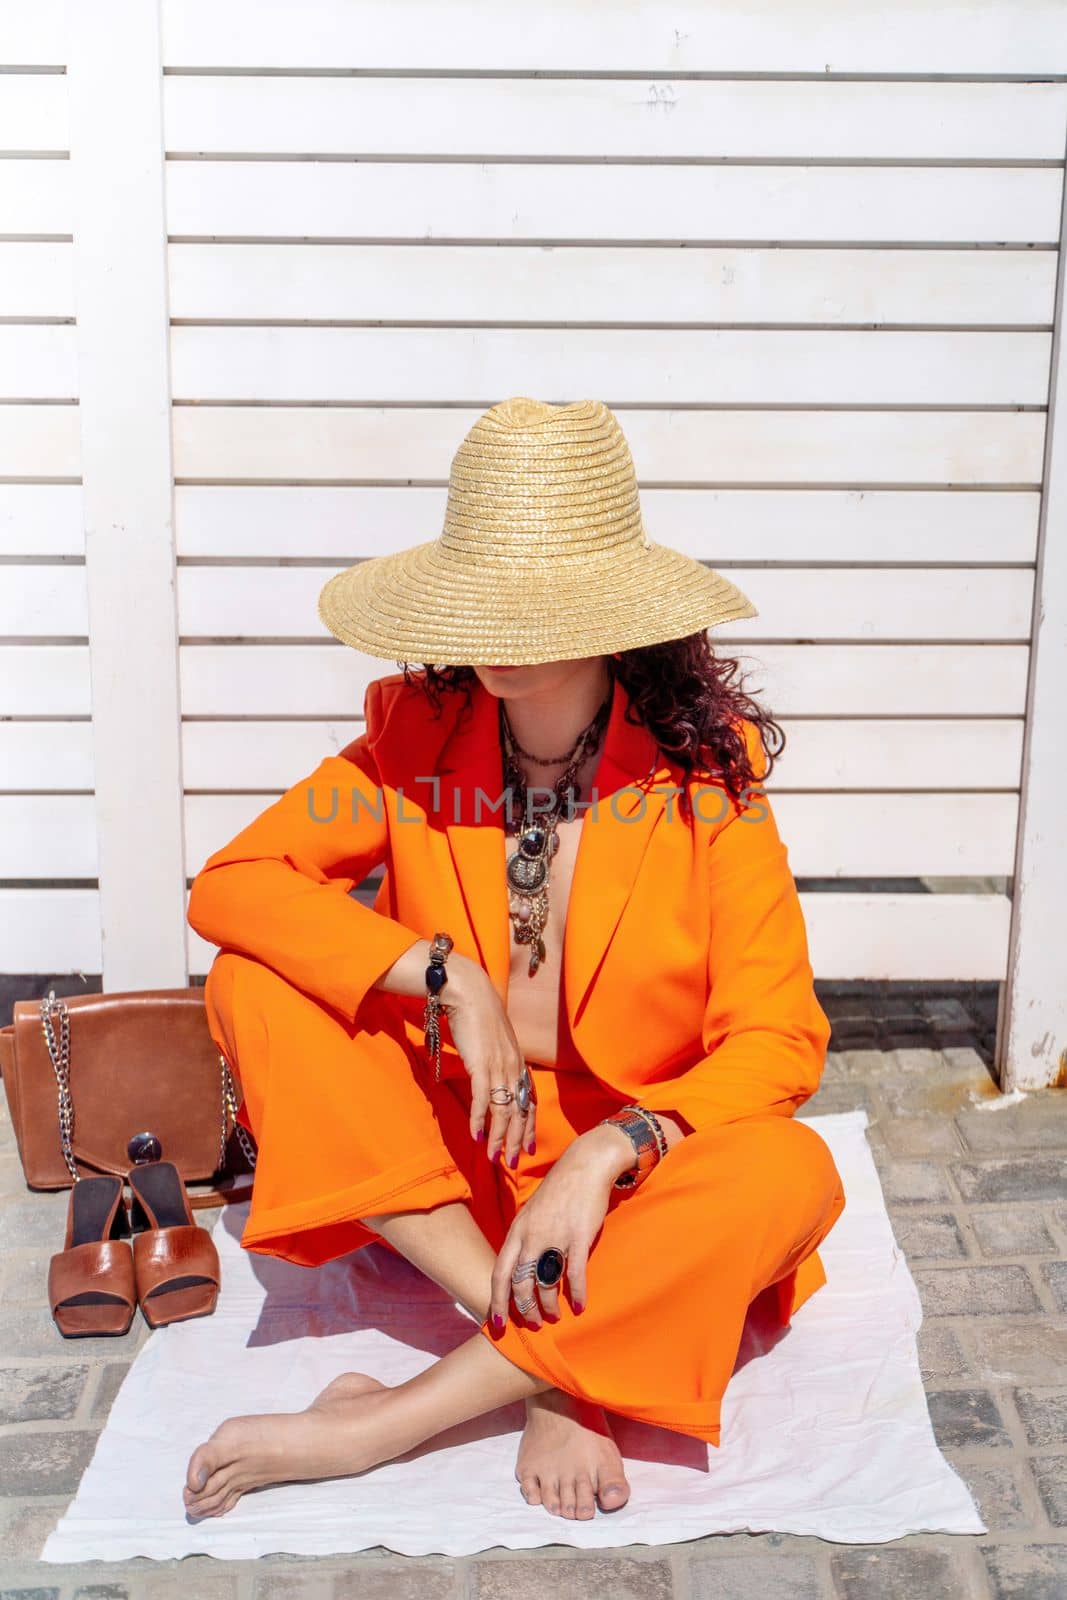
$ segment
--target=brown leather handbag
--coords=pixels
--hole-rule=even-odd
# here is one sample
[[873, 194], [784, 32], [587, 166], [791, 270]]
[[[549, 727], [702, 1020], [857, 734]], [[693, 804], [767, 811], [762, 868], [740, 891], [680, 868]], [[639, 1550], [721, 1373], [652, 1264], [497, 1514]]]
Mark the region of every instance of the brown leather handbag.
[[[172, 1161], [185, 1181], [220, 1180], [255, 1167], [255, 1148], [245, 1128], [237, 1122], [239, 1086], [209, 1032], [203, 987], [98, 994], [15, 1002], [12, 1024], [0, 1030], [0, 1068], [26, 1182], [30, 1188], [53, 1190], [71, 1186], [79, 1177], [111, 1173], [124, 1176], [132, 1166], [161, 1159]], [[189, 1195], [193, 1206], [203, 1207], [248, 1197], [248, 1184]]]

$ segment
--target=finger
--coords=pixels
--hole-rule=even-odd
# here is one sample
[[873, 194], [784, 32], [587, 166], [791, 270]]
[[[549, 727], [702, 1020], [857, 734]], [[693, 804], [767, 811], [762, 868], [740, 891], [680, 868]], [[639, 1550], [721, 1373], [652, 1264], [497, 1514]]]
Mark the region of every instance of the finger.
[[[518, 1167], [519, 1155], [525, 1141], [525, 1131], [527, 1114], [520, 1111], [513, 1101], [512, 1114], [506, 1129], [503, 1158], [512, 1170]], [[513, 1092], [515, 1086], [511, 1085]]]
[[470, 1128], [473, 1139], [485, 1136], [485, 1121], [489, 1106], [489, 1074], [487, 1069], [475, 1069], [470, 1075], [472, 1094], [470, 1117]]
[[491, 1162], [497, 1160], [504, 1148], [512, 1119], [514, 1100], [500, 1105], [491, 1095], [500, 1088], [513, 1088], [502, 1074], [494, 1075], [490, 1091], [489, 1109], [491, 1117], [487, 1146], [487, 1154]]
[[511, 1293], [511, 1274], [519, 1258], [520, 1242], [509, 1235], [497, 1256], [491, 1279], [490, 1320], [498, 1329], [506, 1321]]
[[579, 1314], [587, 1305], [587, 1289], [586, 1272], [588, 1253], [588, 1245], [583, 1242], [577, 1242], [572, 1245], [568, 1255], [566, 1272], [570, 1301], [574, 1311]]
[[526, 1121], [524, 1136], [524, 1148], [527, 1154], [534, 1155], [536, 1148], [537, 1108], [536, 1102], [531, 1102]]
[[[513, 1267], [512, 1280], [512, 1300], [518, 1313], [527, 1323], [537, 1327], [542, 1326], [542, 1321], [535, 1279], [532, 1273], [527, 1271], [523, 1277], [516, 1282]], [[536, 1261], [536, 1255], [525, 1248], [515, 1264], [527, 1267]]]
[[552, 1321], [559, 1320], [559, 1284], [548, 1288], [538, 1285], [538, 1290], [541, 1308], [544, 1317]]

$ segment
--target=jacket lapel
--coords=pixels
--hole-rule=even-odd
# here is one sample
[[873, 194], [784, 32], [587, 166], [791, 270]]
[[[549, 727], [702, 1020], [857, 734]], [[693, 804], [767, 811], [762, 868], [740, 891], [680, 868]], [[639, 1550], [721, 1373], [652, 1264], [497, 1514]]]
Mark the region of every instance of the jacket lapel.
[[[563, 956], [563, 1001], [571, 1030], [581, 1021], [588, 991], [620, 919], [652, 833], [665, 809], [665, 793], [648, 784], [655, 775], [668, 776], [655, 740], [645, 725], [625, 721], [630, 698], [617, 677], [603, 747], [582, 821], [567, 914]], [[499, 743], [497, 699], [474, 679], [470, 713], [463, 713], [441, 748], [434, 772], [440, 783], [438, 802], [467, 914], [483, 965], [505, 1004], [513, 949], [504, 868], [515, 843], [504, 834], [502, 808], [492, 809], [503, 792], [503, 761]]]

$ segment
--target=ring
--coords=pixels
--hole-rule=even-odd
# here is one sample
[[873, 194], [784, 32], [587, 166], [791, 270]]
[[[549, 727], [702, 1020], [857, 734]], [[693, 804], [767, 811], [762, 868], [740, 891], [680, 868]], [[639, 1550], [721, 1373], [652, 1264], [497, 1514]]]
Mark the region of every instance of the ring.
[[533, 1086], [527, 1065], [524, 1063], [516, 1085], [516, 1102], [518, 1110], [525, 1116], [534, 1103]]
[[521, 1263], [516, 1267], [512, 1274], [512, 1282], [515, 1283], [521, 1282], [527, 1278], [534, 1277], [537, 1271], [537, 1263], [532, 1261], [531, 1262]]
[[[501, 1085], [496, 1087], [490, 1091], [489, 1098], [492, 1103], [500, 1106], [509, 1105], [515, 1097], [512, 1090], [505, 1085]], [[504, 1097], [501, 1099], [496, 1099], [498, 1095]]]
[[554, 1288], [562, 1278], [566, 1260], [565, 1252], [551, 1246], [541, 1254], [536, 1263], [535, 1274], [537, 1285], [542, 1288]]
[[522, 1315], [527, 1316], [532, 1311], [536, 1309], [536, 1299], [532, 1298], [528, 1301], [520, 1302], [516, 1297], [515, 1302], [516, 1308]]

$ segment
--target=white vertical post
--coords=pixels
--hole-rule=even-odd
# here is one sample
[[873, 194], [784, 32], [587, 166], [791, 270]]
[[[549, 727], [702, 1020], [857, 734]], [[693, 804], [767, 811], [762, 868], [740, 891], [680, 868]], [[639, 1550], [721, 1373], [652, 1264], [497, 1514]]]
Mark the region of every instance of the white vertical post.
[[186, 984], [185, 905], [170, 404], [169, 345], [159, 0], [68, 0], [66, 19], [72, 174], [75, 211], [74, 255], [104, 989], [115, 990]]
[[1067, 892], [1067, 862], [1063, 802], [1067, 771], [1065, 708], [1067, 701], [1067, 352], [1064, 340], [1065, 280], [1067, 273], [1067, 195], [1062, 204], [1047, 429], [1023, 759], [1021, 810], [1016, 854], [1005, 1018], [1000, 1034], [1005, 1042], [999, 1082], [1003, 1091], [1067, 1084], [1067, 946], [1063, 931]]

